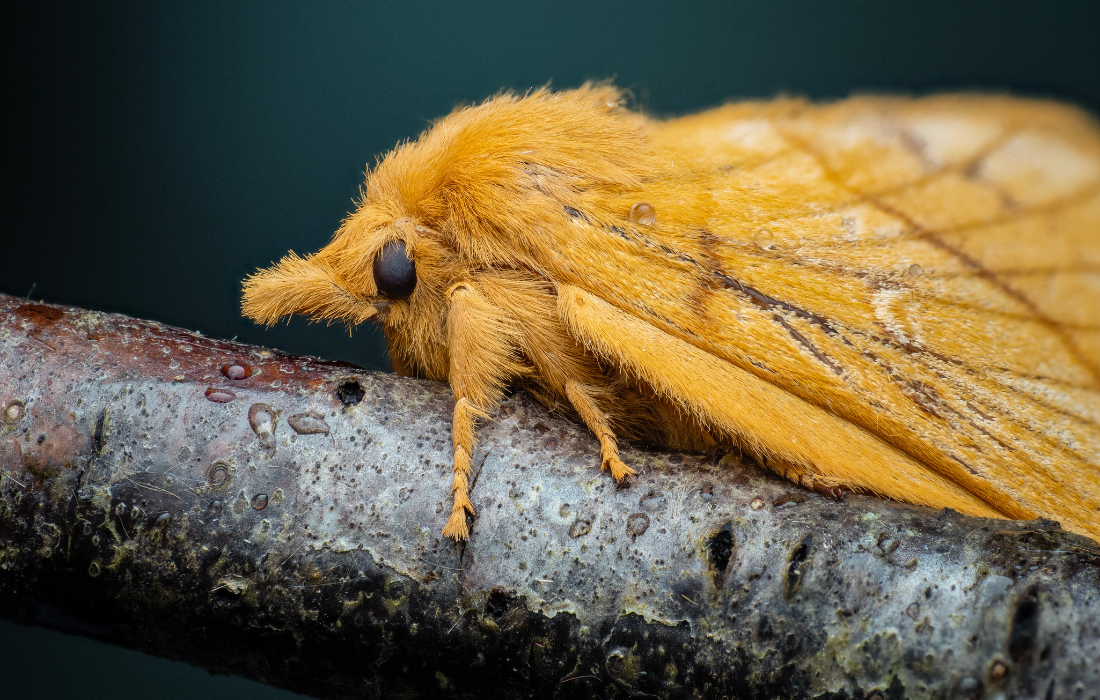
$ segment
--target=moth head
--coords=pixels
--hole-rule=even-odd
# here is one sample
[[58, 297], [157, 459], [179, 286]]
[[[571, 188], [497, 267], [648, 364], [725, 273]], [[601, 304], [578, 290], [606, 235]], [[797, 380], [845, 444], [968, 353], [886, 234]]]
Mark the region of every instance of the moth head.
[[303, 257], [291, 252], [271, 268], [258, 271], [245, 280], [243, 307], [245, 315], [257, 322], [271, 324], [290, 314], [306, 315], [316, 320], [341, 320], [353, 325], [368, 320], [396, 323], [409, 316], [415, 308], [422, 306], [440, 285], [440, 259], [446, 256], [432, 240], [432, 232], [407, 217], [388, 220], [364, 206], [345, 222], [330, 245], [315, 254]]
[[636, 190], [651, 164], [644, 134], [635, 116], [620, 109], [620, 94], [609, 86], [588, 85], [578, 90], [555, 93], [540, 89], [521, 97], [505, 93], [478, 105], [455, 110], [415, 140], [397, 146], [368, 173], [358, 209], [345, 220], [328, 247], [304, 258], [291, 253], [271, 268], [257, 272], [245, 280], [243, 311], [253, 320], [270, 324], [289, 314], [304, 314], [320, 320], [341, 320], [353, 325], [369, 319], [381, 321], [391, 345], [431, 377], [446, 373], [440, 348], [446, 348], [447, 290], [466, 279], [488, 271], [517, 270], [546, 276], [545, 251], [547, 227], [572, 227], [570, 211], [585, 210], [596, 220], [603, 194]]

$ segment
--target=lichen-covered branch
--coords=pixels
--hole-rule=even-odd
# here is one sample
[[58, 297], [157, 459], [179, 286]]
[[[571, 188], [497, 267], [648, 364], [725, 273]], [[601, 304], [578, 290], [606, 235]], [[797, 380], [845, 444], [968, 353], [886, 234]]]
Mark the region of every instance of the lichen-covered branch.
[[1055, 522], [983, 520], [855, 495], [838, 500], [798, 489], [731, 455], [680, 455], [624, 445], [623, 456], [640, 474], [621, 490], [599, 468], [598, 446], [588, 432], [516, 393], [481, 430], [472, 498], [479, 513], [465, 547], [440, 537], [449, 501], [452, 401], [448, 387], [211, 339], [155, 323], [0, 297], [0, 614], [63, 628], [320, 697], [374, 697], [405, 693], [487, 697], [996, 697], [1086, 697], [1100, 689], [1100, 554], [1094, 541], [1062, 531]]

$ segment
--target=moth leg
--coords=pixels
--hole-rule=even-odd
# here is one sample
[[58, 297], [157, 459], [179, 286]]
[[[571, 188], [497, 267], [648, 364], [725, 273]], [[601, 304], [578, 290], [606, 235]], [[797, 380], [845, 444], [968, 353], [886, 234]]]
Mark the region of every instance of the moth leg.
[[443, 536], [463, 541], [470, 538], [466, 520], [466, 511], [476, 518], [476, 511], [469, 498], [469, 478], [471, 470], [475, 423], [481, 412], [476, 409], [468, 398], [463, 397], [456, 400], [452, 425], [453, 449], [453, 480], [452, 485], [453, 503], [451, 515], [443, 530]]
[[506, 382], [525, 373], [525, 367], [518, 357], [516, 350], [517, 327], [505, 312], [485, 298], [471, 282], [458, 284], [449, 291], [450, 304], [447, 321], [449, 348], [448, 377], [456, 400], [452, 424], [453, 454], [452, 511], [443, 531], [444, 536], [461, 541], [470, 538], [465, 514], [476, 514], [469, 497], [469, 482], [477, 418], [485, 418], [489, 409], [500, 404]]
[[787, 479], [808, 489], [833, 496], [838, 499], [844, 492], [853, 490], [852, 486], [840, 479], [814, 472], [792, 462], [776, 458], [762, 458], [762, 464]]
[[586, 426], [596, 435], [600, 443], [601, 451], [601, 465], [604, 470], [610, 469], [613, 478], [618, 482], [637, 472], [622, 462], [618, 454], [617, 439], [606, 419], [593, 400], [576, 381], [570, 380], [565, 383], [565, 392], [573, 407], [581, 417]]

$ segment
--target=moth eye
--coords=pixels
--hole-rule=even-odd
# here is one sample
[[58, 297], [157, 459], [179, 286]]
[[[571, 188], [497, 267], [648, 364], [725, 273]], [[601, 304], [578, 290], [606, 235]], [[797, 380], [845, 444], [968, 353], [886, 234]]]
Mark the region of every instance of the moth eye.
[[404, 242], [394, 241], [384, 245], [376, 256], [373, 263], [373, 272], [375, 283], [380, 294], [392, 299], [406, 299], [412, 294], [417, 282], [414, 261], [409, 258]]

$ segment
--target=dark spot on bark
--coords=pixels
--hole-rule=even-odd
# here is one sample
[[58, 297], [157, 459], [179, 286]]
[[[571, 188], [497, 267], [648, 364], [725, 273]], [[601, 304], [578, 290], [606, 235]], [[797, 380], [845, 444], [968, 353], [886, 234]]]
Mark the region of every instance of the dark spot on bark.
[[807, 560], [812, 544], [812, 535], [807, 535], [805, 539], [792, 550], [787, 571], [785, 596], [789, 598], [799, 589], [808, 567]]
[[269, 498], [267, 494], [260, 493], [254, 496], [251, 502], [252, 508], [258, 511], [267, 508]]
[[788, 633], [784, 638], [781, 643], [777, 645], [781, 656], [785, 660], [792, 660], [797, 658], [802, 650], [804, 638], [802, 635], [797, 635], [793, 633]]
[[494, 589], [489, 596], [485, 606], [485, 614], [500, 620], [506, 614], [513, 605], [513, 601], [512, 597], [508, 595], [507, 591], [500, 589]]
[[104, 446], [107, 428], [110, 414], [109, 409], [105, 408], [101, 411], [96, 422], [93, 434], [93, 448], [96, 455], [102, 454]]
[[761, 615], [756, 630], [757, 636], [761, 641], [771, 639], [773, 635], [773, 630], [769, 618], [765, 615]]
[[1035, 638], [1038, 628], [1040, 610], [1037, 589], [1033, 586], [1027, 592], [1019, 604], [1014, 615], [1009, 640], [1009, 652], [1013, 660], [1019, 663], [1027, 661], [1034, 647]]
[[895, 676], [886, 690], [886, 696], [887, 700], [905, 700], [906, 697], [905, 688], [898, 676]]
[[346, 406], [356, 405], [362, 401], [365, 395], [365, 391], [355, 378], [344, 381], [337, 389], [336, 394], [340, 401]]
[[722, 528], [708, 539], [707, 545], [710, 556], [710, 565], [713, 570], [719, 573], [724, 573], [727, 569], [734, 550], [735, 545], [730, 523], [726, 523]]

